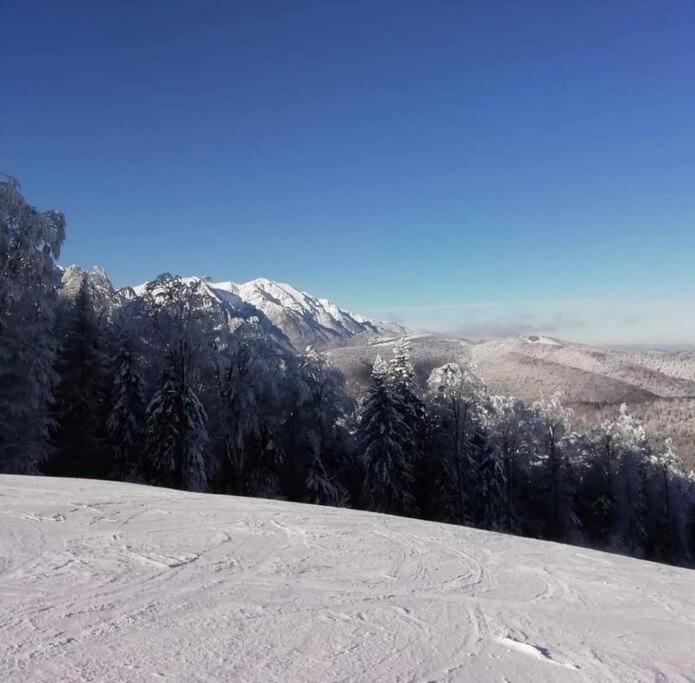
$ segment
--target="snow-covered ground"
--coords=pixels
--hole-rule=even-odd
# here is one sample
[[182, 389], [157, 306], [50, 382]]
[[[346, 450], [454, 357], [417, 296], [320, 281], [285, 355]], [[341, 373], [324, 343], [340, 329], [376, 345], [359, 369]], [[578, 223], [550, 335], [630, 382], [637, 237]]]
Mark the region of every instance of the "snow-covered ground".
[[695, 681], [695, 572], [577, 548], [451, 526], [368, 513], [263, 500], [186, 493], [127, 484], [80, 480], [0, 476], [0, 681], [252, 680], [256, 681], [435, 680], [496, 681]]

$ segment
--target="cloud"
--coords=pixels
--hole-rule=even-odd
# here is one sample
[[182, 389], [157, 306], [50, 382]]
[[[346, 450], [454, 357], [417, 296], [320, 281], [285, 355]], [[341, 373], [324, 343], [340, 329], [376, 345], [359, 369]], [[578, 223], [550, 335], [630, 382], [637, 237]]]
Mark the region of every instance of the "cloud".
[[475, 339], [486, 338], [500, 338], [517, 336], [540, 335], [550, 335], [566, 331], [580, 329], [586, 327], [586, 322], [579, 319], [569, 318], [560, 313], [554, 313], [549, 320], [537, 321], [535, 315], [531, 314], [520, 317], [506, 319], [502, 318], [482, 321], [473, 321], [465, 323], [454, 330], [453, 334]]

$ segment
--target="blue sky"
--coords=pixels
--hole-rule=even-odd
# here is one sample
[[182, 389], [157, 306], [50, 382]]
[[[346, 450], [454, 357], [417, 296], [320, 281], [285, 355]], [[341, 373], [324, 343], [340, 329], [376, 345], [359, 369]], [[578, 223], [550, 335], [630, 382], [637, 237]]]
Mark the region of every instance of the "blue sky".
[[274, 2], [43, 2], [4, 0], [3, 83], [0, 111], [0, 170], [16, 175], [33, 204], [65, 210], [69, 234], [61, 261], [104, 265], [117, 284], [136, 283], [166, 271], [238, 280], [262, 276], [285, 281], [363, 313], [435, 329], [473, 334], [544, 332], [584, 341], [611, 343], [695, 343], [695, 2], [515, 2], [368, 1]]

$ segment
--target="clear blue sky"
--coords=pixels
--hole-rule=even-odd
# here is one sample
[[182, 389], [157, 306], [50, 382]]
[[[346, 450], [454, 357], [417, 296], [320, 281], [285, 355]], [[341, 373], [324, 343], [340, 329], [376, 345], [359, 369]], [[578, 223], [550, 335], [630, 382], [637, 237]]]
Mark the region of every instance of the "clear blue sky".
[[62, 261], [104, 265], [117, 284], [137, 283], [165, 271], [241, 280], [262, 276], [285, 281], [374, 317], [397, 318], [410, 324], [469, 333], [535, 331], [599, 342], [695, 342], [695, 1], [557, 2], [324, 1], [310, 2], [98, 2], [2, 0], [0, 169], [17, 176], [33, 204], [64, 209], [70, 230]]

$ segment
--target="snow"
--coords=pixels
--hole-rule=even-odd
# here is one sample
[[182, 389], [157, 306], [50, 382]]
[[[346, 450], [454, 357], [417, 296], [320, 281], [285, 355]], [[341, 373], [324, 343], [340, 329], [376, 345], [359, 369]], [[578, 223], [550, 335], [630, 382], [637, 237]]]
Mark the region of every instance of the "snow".
[[551, 346], [562, 346], [561, 342], [553, 338], [544, 336], [540, 336], [532, 335], [533, 336], [524, 337], [520, 338], [524, 341], [532, 343], [543, 344]]
[[376, 324], [360, 316], [356, 316], [340, 308], [330, 300], [323, 298], [317, 298], [286, 283], [275, 282], [266, 278], [258, 278], [245, 283], [221, 282], [211, 285], [215, 289], [234, 293], [247, 303], [261, 311], [275, 324], [283, 330], [298, 348], [302, 348], [308, 343], [323, 343], [340, 339], [345, 339], [359, 333], [376, 331]]
[[583, 549], [446, 525], [362, 512], [265, 500], [187, 493], [122, 483], [2, 475], [0, 479], [0, 680], [7, 682], [77, 680], [119, 681], [186, 680], [317, 681], [321, 680], [484, 681], [686, 681], [695, 677], [695, 572]]
[[[243, 304], [262, 314], [288, 337], [297, 350], [303, 350], [308, 345], [321, 345], [332, 342], [339, 342], [364, 333], [371, 335], [387, 331], [402, 335], [407, 331], [399, 324], [376, 322], [357, 314], [342, 309], [328, 299], [315, 297], [288, 284], [260, 278], [241, 283], [230, 281], [210, 282], [207, 278], [192, 277], [182, 278], [186, 281], [201, 280], [205, 285], [205, 291], [211, 297], [236, 308]], [[148, 287], [146, 283], [131, 288], [136, 295], [143, 295]]]

